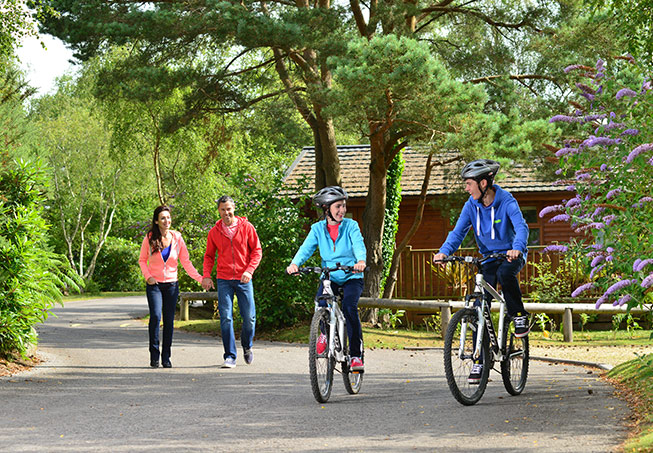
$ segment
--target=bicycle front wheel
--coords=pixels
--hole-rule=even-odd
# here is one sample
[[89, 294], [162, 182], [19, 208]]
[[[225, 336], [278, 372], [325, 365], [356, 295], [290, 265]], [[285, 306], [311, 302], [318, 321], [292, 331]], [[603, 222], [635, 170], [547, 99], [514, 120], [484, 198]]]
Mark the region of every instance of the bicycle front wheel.
[[[333, 384], [333, 376], [335, 364], [335, 359], [329, 354], [330, 334], [329, 323], [330, 325], [330, 312], [325, 308], [319, 308], [315, 313], [311, 322], [309, 346], [309, 366], [311, 386], [314, 397], [318, 402], [323, 403], [329, 399]], [[326, 347], [321, 346], [318, 350], [318, 340], [321, 334], [326, 335]]]
[[447, 382], [452, 394], [457, 401], [464, 405], [472, 405], [478, 402], [484, 393], [489, 379], [489, 346], [487, 334], [483, 336], [481, 356], [479, 361], [483, 366], [480, 382], [473, 384], [469, 383], [470, 374], [474, 363], [473, 354], [475, 346], [474, 341], [478, 327], [478, 320], [477, 311], [473, 309], [462, 309], [454, 314], [446, 331], [444, 345], [444, 365]]
[[508, 393], [514, 396], [519, 395], [524, 389], [526, 384], [529, 366], [529, 345], [528, 336], [520, 338], [515, 337], [513, 324], [509, 317], [504, 321], [503, 343], [502, 348], [505, 353], [503, 361], [501, 363], [501, 370], [503, 382]]
[[[350, 394], [358, 394], [361, 388], [363, 379], [363, 373], [355, 371], [351, 371], [347, 362], [343, 362], [341, 366], [345, 389]], [[344, 352], [346, 357], [350, 355], [349, 341], [346, 334], [345, 336], [345, 345]], [[364, 350], [361, 344], [361, 359], [364, 364]]]

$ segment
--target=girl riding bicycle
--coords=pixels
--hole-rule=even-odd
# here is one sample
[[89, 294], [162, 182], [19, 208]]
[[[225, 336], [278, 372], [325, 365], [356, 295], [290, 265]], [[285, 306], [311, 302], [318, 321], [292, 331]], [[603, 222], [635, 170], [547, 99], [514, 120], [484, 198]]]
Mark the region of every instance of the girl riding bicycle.
[[[363, 290], [363, 272], [366, 267], [366, 249], [357, 221], [345, 217], [346, 209], [347, 192], [339, 186], [329, 186], [319, 191], [313, 198], [314, 205], [323, 210], [324, 218], [311, 226], [311, 230], [286, 270], [288, 274], [296, 274], [299, 266], [312, 256], [318, 246], [323, 267], [332, 267], [338, 263], [344, 266], [354, 266], [355, 273], [340, 271], [331, 272], [332, 287], [334, 292], [343, 289], [342, 308], [346, 321], [351, 356], [350, 369], [354, 371], [364, 371], [362, 358], [362, 330], [358, 312], [358, 302]], [[327, 346], [326, 336], [321, 334], [317, 344], [318, 354], [323, 353]], [[316, 298], [322, 295], [323, 287], [320, 283]]]

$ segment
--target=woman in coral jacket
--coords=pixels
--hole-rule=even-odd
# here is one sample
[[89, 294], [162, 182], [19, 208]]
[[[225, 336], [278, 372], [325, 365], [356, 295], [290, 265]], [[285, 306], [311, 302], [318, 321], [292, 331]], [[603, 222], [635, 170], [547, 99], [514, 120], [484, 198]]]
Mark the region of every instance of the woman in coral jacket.
[[[171, 229], [171, 217], [169, 208], [165, 206], [159, 206], [154, 211], [151, 226], [143, 241], [140, 253], [139, 264], [146, 282], [146, 292], [150, 314], [149, 323], [149, 338], [150, 366], [154, 368], [159, 367], [159, 356], [164, 368], [172, 368], [170, 359], [174, 324], [175, 309], [179, 293], [177, 273], [178, 261], [182, 264], [187, 273], [195, 280], [201, 283], [203, 278], [190, 261], [189, 254], [181, 233]], [[159, 326], [163, 317], [163, 335], [161, 352], [159, 348]]]

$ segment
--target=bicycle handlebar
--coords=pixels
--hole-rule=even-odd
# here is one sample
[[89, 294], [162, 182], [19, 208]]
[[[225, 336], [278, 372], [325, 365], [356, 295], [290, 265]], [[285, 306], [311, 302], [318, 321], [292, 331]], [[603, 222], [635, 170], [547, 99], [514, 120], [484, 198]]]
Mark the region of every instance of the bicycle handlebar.
[[433, 260], [434, 263], [443, 262], [461, 262], [476, 265], [479, 269], [482, 264], [491, 259], [508, 259], [508, 255], [504, 253], [494, 253], [484, 257], [464, 256], [456, 256], [452, 255], [445, 258], [441, 260]]
[[342, 270], [346, 272], [355, 272], [354, 266], [343, 266], [338, 263], [335, 267], [298, 267], [298, 272], [291, 274], [292, 275], [315, 273], [321, 274], [324, 273], [328, 273], [339, 270]]

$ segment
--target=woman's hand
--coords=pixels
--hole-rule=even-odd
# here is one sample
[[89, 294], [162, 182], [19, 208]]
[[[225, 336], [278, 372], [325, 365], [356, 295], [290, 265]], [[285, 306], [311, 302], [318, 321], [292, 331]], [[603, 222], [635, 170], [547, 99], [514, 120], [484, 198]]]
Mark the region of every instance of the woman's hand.
[[296, 264], [292, 263], [286, 268], [286, 272], [291, 275], [294, 274], [296, 274], [298, 271], [298, 267]]
[[366, 262], [361, 260], [354, 265], [354, 272], [359, 272], [359, 273], [364, 271], [366, 267]]
[[153, 277], [149, 277], [146, 281], [147, 284], [150, 285], [156, 285], [157, 283], [156, 279]]

